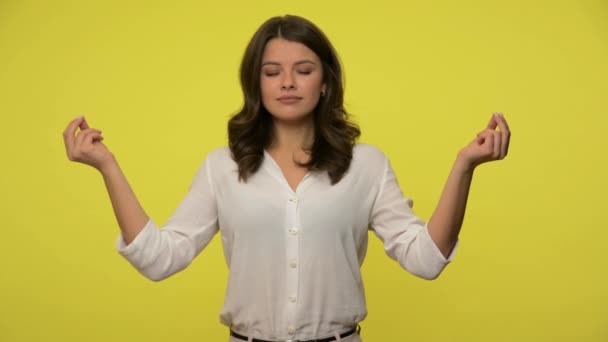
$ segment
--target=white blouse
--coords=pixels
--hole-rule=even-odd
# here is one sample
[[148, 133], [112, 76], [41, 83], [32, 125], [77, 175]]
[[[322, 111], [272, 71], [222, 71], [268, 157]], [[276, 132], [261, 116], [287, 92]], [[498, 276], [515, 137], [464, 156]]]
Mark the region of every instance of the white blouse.
[[238, 333], [268, 340], [306, 340], [330, 336], [337, 332], [347, 331], [367, 316], [366, 303], [360, 269], [366, 253], [369, 228], [383, 241], [386, 253], [412, 274], [427, 279], [435, 279], [453, 258], [456, 248], [445, 258], [430, 237], [425, 223], [412, 212], [412, 200], [404, 197], [387, 157], [378, 149], [368, 144], [355, 144], [350, 169], [341, 181], [332, 186], [326, 172], [309, 172], [293, 192], [278, 165], [266, 151], [260, 168], [246, 183], [238, 181], [237, 164], [233, 161], [228, 147], [220, 148], [209, 153], [196, 174], [186, 196], [161, 230], [151, 218], [131, 244], [126, 245], [121, 235], [117, 240], [116, 248], [140, 273], [152, 280], [159, 281], [185, 268], [205, 247], [219, 230], [226, 262], [229, 268], [229, 277], [225, 301], [220, 314], [220, 321]]

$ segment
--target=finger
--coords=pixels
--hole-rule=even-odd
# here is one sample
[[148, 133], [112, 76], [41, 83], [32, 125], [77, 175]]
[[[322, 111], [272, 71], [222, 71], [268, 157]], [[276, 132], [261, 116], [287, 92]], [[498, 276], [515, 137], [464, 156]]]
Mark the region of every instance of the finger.
[[489, 133], [493, 131], [487, 128], [477, 133], [476, 138], [477, 143], [481, 145], [481, 144], [485, 143], [484, 142], [487, 138]]
[[508, 138], [506, 133], [501, 131], [500, 133], [499, 131], [500, 137], [499, 156], [498, 158], [501, 160], [505, 158], [507, 150], [507, 142]]
[[503, 156], [501, 157], [505, 158], [507, 156], [510, 142], [510, 133], [509, 133], [506, 138], [502, 147], [503, 151]]
[[101, 131], [97, 129], [89, 128], [80, 132], [76, 138], [75, 145], [76, 148], [78, 149], [82, 147], [83, 143], [87, 137], [89, 135], [95, 132], [101, 134]]
[[493, 133], [494, 131], [487, 129], [486, 129], [479, 134], [478, 141], [482, 141], [481, 142], [480, 144], [483, 150], [485, 155], [490, 156], [494, 153], [494, 137]]
[[490, 130], [486, 130], [483, 135], [485, 139], [484, 140], [484, 144], [482, 145], [484, 148], [485, 156], [487, 157], [491, 157], [494, 152], [494, 147], [495, 143], [494, 136]]
[[491, 118], [486, 127], [486, 129], [495, 130], [497, 126], [497, 122], [496, 113], [494, 113]]
[[494, 158], [492, 159], [499, 159], [501, 155], [501, 133], [496, 131], [495, 130], [492, 134], [494, 138], [493, 153], [492, 157]]
[[83, 141], [82, 145], [83, 147], [92, 145], [94, 142], [103, 140], [103, 137], [102, 137], [100, 132], [92, 132], [86, 136]]
[[510, 130], [507, 122], [503, 114], [499, 112], [496, 112], [496, 118], [499, 128], [504, 131], [509, 132]]
[[507, 156], [511, 132], [507, 122], [502, 113], [498, 113], [498, 123], [501, 134], [501, 159], [502, 159]]
[[90, 128], [86, 120], [87, 119], [83, 117], [83, 119], [80, 125], [79, 126], [81, 130], [84, 130]]
[[76, 146], [79, 146], [87, 137], [89, 135], [92, 133], [102, 133], [101, 130], [100, 130], [93, 128], [88, 128], [78, 133], [76, 137]]
[[66, 153], [68, 154], [68, 158], [72, 159], [70, 154], [74, 147], [75, 141], [75, 135], [76, 131], [81, 123], [84, 119], [84, 117], [80, 116], [73, 119], [67, 126], [63, 133], [65, 148], [66, 146]]
[[77, 130], [84, 123], [87, 127], [84, 129], [88, 128], [88, 124], [86, 124], [84, 116], [77, 116], [71, 121], [70, 122], [64, 131], [64, 136], [69, 135], [74, 135]]

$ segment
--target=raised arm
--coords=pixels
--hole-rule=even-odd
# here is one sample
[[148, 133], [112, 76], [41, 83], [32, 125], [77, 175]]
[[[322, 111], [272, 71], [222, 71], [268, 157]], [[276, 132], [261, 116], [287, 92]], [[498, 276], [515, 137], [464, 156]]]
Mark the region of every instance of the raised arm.
[[[131, 263], [141, 274], [154, 281], [162, 280], [184, 269], [206, 247], [218, 230], [217, 208], [211, 182], [210, 167], [207, 162], [203, 163], [196, 174], [185, 197], [164, 225], [160, 227], [146, 215], [112, 154], [101, 142], [103, 138], [99, 130], [90, 128], [83, 117], [78, 117], [71, 122], [64, 132], [64, 139], [69, 160], [83, 163], [95, 167], [103, 176], [121, 232], [116, 242], [117, 251]], [[80, 127], [80, 132], [76, 132]]]
[[143, 228], [149, 219], [134, 193], [114, 156], [102, 142], [101, 130], [90, 128], [84, 117], [80, 116], [71, 121], [64, 131], [63, 136], [67, 154], [69, 160], [89, 165], [100, 171], [103, 177], [117, 221], [125, 241], [129, 245]]
[[456, 243], [463, 221], [470, 187], [475, 168], [480, 164], [491, 161], [504, 159], [507, 155], [511, 132], [505, 119], [501, 113], [494, 113], [486, 128], [477, 135], [476, 139], [460, 151], [449, 175], [437, 206], [428, 223], [429, 234], [444, 256], [448, 256]]

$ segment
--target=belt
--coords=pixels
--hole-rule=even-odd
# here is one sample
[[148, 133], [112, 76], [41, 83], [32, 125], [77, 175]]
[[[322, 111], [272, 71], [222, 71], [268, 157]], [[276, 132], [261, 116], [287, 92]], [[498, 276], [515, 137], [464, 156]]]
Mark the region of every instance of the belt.
[[[272, 341], [253, 338], [251, 342], [327, 342], [336, 341], [335, 336], [331, 336], [326, 338], [310, 340], [294, 340], [276, 341]], [[361, 329], [358, 324], [356, 327], [344, 333], [340, 334], [340, 338], [344, 338], [351, 335], [356, 332], [359, 333]], [[230, 334], [234, 337], [241, 340], [248, 341], [248, 337], [239, 334], [231, 330], [230, 329]]]

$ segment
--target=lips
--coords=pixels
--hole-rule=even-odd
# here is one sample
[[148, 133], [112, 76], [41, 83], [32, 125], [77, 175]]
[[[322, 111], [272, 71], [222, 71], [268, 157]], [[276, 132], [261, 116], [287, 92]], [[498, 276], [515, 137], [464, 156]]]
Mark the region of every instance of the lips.
[[282, 96], [278, 98], [278, 102], [279, 101], [286, 104], [290, 104], [295, 103], [301, 100], [302, 98], [297, 96], [293, 96], [289, 95], [291, 96]]

